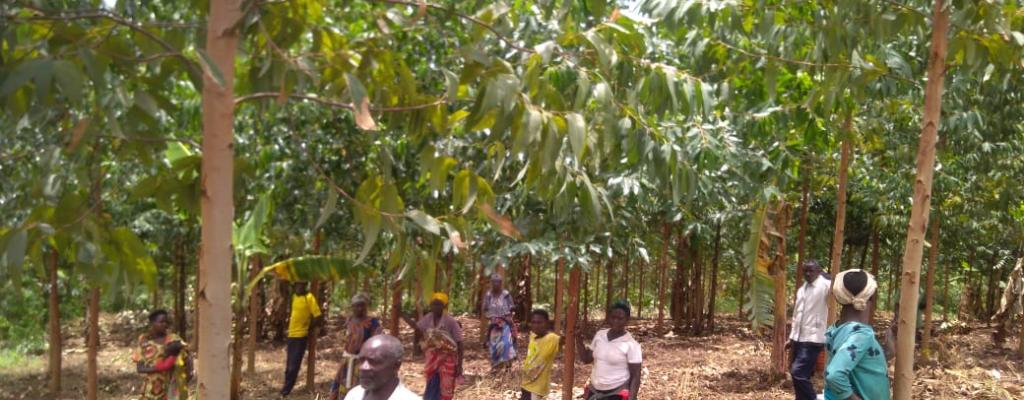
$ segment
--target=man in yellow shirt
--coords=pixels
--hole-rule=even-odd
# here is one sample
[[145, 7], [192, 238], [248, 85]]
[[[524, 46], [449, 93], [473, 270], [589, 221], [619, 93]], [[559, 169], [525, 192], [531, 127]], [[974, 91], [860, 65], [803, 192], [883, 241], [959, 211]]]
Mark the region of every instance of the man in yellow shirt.
[[550, 318], [548, 312], [540, 309], [532, 310], [530, 321], [531, 332], [527, 355], [524, 361], [521, 400], [541, 400], [550, 392], [550, 377], [554, 361], [560, 346], [560, 336], [550, 331]]
[[323, 321], [317, 301], [313, 294], [309, 293], [306, 282], [295, 282], [292, 287], [293, 291], [287, 341], [287, 353], [285, 376], [285, 381], [280, 393], [283, 398], [290, 393], [296, 381], [307, 346], [309, 331], [311, 327], [320, 325]]

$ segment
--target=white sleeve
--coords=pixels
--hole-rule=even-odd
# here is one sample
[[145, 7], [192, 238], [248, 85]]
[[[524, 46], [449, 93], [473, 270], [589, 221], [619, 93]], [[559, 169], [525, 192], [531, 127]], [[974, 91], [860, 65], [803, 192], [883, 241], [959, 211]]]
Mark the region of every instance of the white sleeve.
[[642, 361], [642, 351], [641, 347], [639, 343], [634, 341], [630, 346], [627, 352], [627, 362], [630, 364], [640, 364]]

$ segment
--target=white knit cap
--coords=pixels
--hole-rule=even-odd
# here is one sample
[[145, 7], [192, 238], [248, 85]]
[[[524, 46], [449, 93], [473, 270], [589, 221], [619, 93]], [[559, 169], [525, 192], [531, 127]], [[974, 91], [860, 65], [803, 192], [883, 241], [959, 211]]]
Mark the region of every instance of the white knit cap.
[[[869, 273], [860, 269], [851, 269], [838, 273], [833, 281], [833, 294], [836, 298], [838, 303], [842, 305], [852, 305], [857, 310], [865, 310], [867, 303], [877, 290], [877, 282], [874, 277]], [[867, 283], [863, 290], [856, 295], [848, 291], [843, 283], [845, 275], [854, 272], [863, 272], [867, 277]]]

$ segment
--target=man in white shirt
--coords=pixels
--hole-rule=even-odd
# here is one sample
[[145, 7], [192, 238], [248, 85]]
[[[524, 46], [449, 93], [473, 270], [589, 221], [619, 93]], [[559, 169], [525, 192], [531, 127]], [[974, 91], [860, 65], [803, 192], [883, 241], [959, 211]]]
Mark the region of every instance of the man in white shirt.
[[831, 282], [823, 276], [820, 264], [814, 260], [807, 260], [803, 266], [803, 272], [806, 283], [798, 289], [792, 324], [792, 330], [786, 348], [792, 351], [791, 364], [791, 375], [797, 400], [813, 400], [817, 397], [811, 378], [820, 353], [824, 346], [828, 312], [827, 303], [827, 297], [830, 291]]
[[351, 389], [345, 396], [345, 400], [420, 400], [421, 397], [410, 391], [401, 383], [398, 374], [400, 368], [403, 351], [402, 345], [398, 339], [389, 335], [377, 335], [367, 340], [361, 348], [358, 358], [358, 363], [360, 370], [359, 385]]

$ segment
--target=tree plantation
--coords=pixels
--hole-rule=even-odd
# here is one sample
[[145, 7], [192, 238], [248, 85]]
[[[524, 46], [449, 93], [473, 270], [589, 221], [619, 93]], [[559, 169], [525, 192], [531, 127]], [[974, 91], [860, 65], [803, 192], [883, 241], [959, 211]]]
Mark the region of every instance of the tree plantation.
[[9, 0], [0, 8], [0, 399], [623, 399], [1024, 399], [1024, 4], [1019, 1], [646, 0]]

